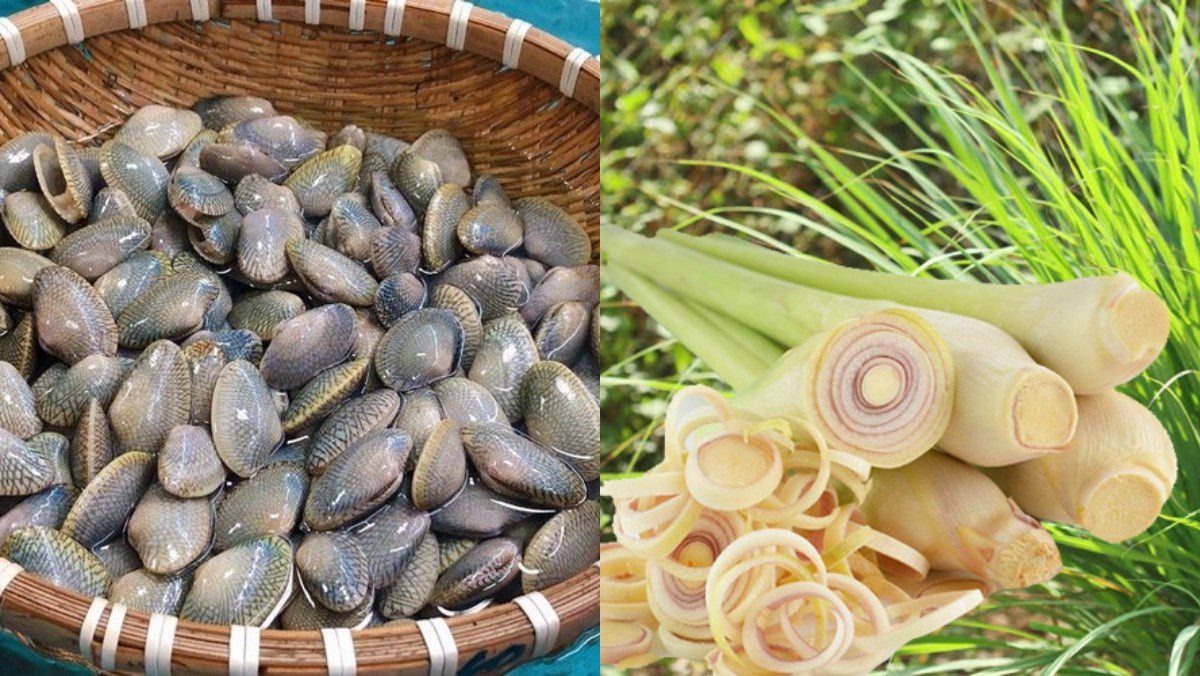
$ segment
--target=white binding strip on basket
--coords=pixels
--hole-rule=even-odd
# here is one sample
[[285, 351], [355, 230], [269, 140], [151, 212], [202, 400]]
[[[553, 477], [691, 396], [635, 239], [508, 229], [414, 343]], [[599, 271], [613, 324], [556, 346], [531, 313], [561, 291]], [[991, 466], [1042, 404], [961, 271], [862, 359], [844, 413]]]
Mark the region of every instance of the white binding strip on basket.
[[561, 625], [560, 618], [547, 598], [541, 593], [536, 591], [524, 596], [515, 598], [514, 602], [519, 606], [529, 619], [534, 628], [535, 638], [534, 657], [540, 657], [552, 650], [557, 641]]
[[95, 662], [91, 645], [100, 619], [108, 603], [107, 599], [100, 597], [95, 597], [92, 602], [81, 626], [78, 641], [78, 646], [81, 656], [90, 664]]
[[19, 574], [24, 570], [22, 566], [6, 559], [0, 558], [0, 597], [4, 592], [12, 581]]
[[526, 21], [515, 19], [510, 24], [506, 32], [502, 58], [502, 64], [513, 69], [518, 67], [523, 44], [527, 34], [532, 25]]
[[351, 634], [349, 628], [323, 628], [321, 631], [326, 653], [328, 676], [354, 676], [356, 672], [356, 659]]
[[366, 0], [350, 0], [349, 11], [349, 29], [355, 31], [363, 31], [365, 24], [365, 18]]
[[257, 19], [262, 22], [268, 22], [273, 21], [272, 0], [256, 0]]
[[192, 14], [192, 19], [195, 21], [205, 22], [210, 19], [210, 12], [208, 0], [189, 0]]
[[401, 32], [406, 4], [406, 0], [387, 0], [383, 29], [384, 34], [391, 36], [399, 36]]
[[170, 661], [174, 636], [178, 621], [176, 617], [154, 612], [150, 618], [144, 652], [144, 668], [146, 676], [170, 676]]
[[305, 0], [305, 23], [311, 25], [320, 25], [321, 5], [321, 0]]
[[105, 670], [114, 670], [116, 666], [116, 655], [120, 636], [127, 610], [124, 604], [116, 603], [112, 607], [102, 643], [100, 667]]
[[446, 621], [441, 618], [417, 621], [417, 626], [423, 638], [429, 653], [430, 665], [429, 672], [430, 676], [451, 676], [457, 672], [458, 662], [458, 650], [452, 634]]
[[69, 44], [77, 44], [83, 42], [85, 37], [78, 8], [73, 0], [50, 0], [56, 9], [61, 18], [68, 40]]
[[464, 47], [470, 15], [474, 4], [460, 0], [455, 0], [450, 13], [446, 43], [450, 48], [461, 51]]
[[131, 29], [139, 29], [144, 28], [147, 24], [145, 0], [125, 0], [127, 12]]
[[229, 649], [229, 670], [230, 676], [251, 676], [258, 674], [259, 666], [260, 628], [251, 626], [235, 625], [231, 627]]
[[570, 53], [564, 61], [563, 68], [560, 79], [560, 91], [567, 96], [573, 97], [578, 76], [584, 64], [591, 56], [589, 53], [581, 48], [576, 47]]
[[19, 30], [13, 22], [6, 17], [0, 17], [0, 38], [2, 38], [7, 46], [9, 61], [11, 66], [15, 66], [24, 62], [26, 58], [26, 54], [22, 38]]

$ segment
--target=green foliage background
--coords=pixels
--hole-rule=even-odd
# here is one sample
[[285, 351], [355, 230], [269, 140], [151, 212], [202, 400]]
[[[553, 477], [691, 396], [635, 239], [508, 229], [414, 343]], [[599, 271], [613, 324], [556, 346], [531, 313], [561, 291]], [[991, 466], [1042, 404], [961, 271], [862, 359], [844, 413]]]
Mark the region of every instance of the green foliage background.
[[[1200, 360], [1200, 198], [1200, 78], [1197, 74], [1198, 7], [1183, 0], [1017, 4], [917, 1], [787, 3], [681, 2], [665, 6], [617, 0], [604, 8], [603, 219], [634, 230], [733, 228], [783, 250], [792, 247], [838, 261], [897, 272], [1009, 282], [1064, 279], [1123, 269], [1163, 296], [1174, 314], [1172, 341], [1153, 369], [1124, 389], [1150, 406], [1171, 432], [1180, 460], [1180, 481], [1160, 523], [1142, 537], [1120, 546], [1099, 542], [1074, 529], [1054, 527], [1067, 567], [1054, 582], [1023, 594], [995, 595], [983, 612], [938, 635], [911, 644], [889, 669], [920, 672], [1059, 673], [1191, 673], [1200, 625], [1200, 433], [1195, 425], [1200, 391], [1193, 369]], [[605, 366], [602, 414], [607, 476], [640, 471], [655, 463], [665, 396], [681, 382], [715, 382], [707, 369], [610, 287], [604, 289]]]

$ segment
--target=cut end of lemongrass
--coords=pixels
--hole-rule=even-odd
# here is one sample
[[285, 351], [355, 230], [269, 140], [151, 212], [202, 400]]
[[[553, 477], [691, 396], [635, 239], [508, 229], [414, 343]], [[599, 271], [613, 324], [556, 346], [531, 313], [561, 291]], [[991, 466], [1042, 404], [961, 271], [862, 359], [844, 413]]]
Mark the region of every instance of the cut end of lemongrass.
[[995, 553], [988, 566], [988, 577], [1003, 589], [1018, 589], [1045, 582], [1052, 578], [1061, 570], [1062, 564], [1059, 552], [1049, 533], [1039, 527], [1024, 529], [1007, 542], [997, 543]]
[[1165, 346], [1170, 331], [1170, 317], [1166, 306], [1157, 295], [1141, 287], [1130, 278], [1121, 276], [1127, 283], [1122, 285], [1104, 309], [1104, 320], [1111, 328], [1115, 340], [1111, 347], [1114, 357], [1123, 362], [1128, 361], [1138, 372], [1153, 360]]
[[1157, 518], [1170, 492], [1170, 487], [1163, 485], [1162, 477], [1156, 473], [1140, 468], [1132, 468], [1121, 472], [1115, 472], [1095, 485], [1090, 492], [1081, 499], [1078, 516], [1080, 525], [1095, 536], [1109, 542], [1120, 542], [1138, 535], [1150, 527]]
[[1074, 435], [1078, 420], [1078, 412], [1074, 393], [1064, 379], [1048, 369], [1040, 367], [1028, 369], [1021, 374], [1014, 391], [1013, 412], [1014, 437], [1021, 446], [1029, 449], [1050, 452], [1059, 450], [1070, 442]]

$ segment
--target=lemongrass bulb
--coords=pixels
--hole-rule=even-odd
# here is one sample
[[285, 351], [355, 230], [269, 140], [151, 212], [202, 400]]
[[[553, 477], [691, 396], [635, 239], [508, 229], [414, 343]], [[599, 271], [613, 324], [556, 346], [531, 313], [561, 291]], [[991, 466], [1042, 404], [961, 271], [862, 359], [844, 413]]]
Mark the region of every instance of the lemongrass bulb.
[[1074, 393], [1063, 378], [1049, 369], [1036, 363], [1014, 338], [991, 324], [964, 316], [927, 310], [918, 312], [944, 337], [955, 364], [955, 402], [949, 426], [937, 445], [938, 449], [970, 464], [986, 467], [1009, 465], [1060, 451], [1073, 437], [1077, 422], [1077, 411]]
[[908, 310], [888, 309], [854, 318], [816, 335], [789, 351], [754, 385], [739, 393], [734, 404], [764, 417], [796, 416], [814, 423], [831, 447], [854, 453], [877, 467], [899, 467], [928, 451], [944, 433], [950, 420], [955, 387], [953, 361], [944, 341], [928, 322]]
[[983, 578], [993, 590], [1021, 588], [1050, 580], [1061, 567], [1061, 557], [1052, 539], [1039, 523], [1024, 513], [982, 472], [951, 457], [936, 452], [925, 455], [905, 467], [873, 473], [873, 485], [861, 509], [869, 525], [909, 545], [925, 556], [933, 568], [968, 572]]
[[1078, 398], [1080, 421], [1073, 441], [1062, 453], [995, 470], [994, 477], [1024, 510], [1037, 517], [1081, 526], [1099, 538], [1111, 542], [1126, 540], [1143, 532], [1154, 522], [1170, 494], [1176, 478], [1177, 462], [1171, 439], [1154, 415], [1142, 405], [1125, 395], [1112, 391], [1108, 393]]

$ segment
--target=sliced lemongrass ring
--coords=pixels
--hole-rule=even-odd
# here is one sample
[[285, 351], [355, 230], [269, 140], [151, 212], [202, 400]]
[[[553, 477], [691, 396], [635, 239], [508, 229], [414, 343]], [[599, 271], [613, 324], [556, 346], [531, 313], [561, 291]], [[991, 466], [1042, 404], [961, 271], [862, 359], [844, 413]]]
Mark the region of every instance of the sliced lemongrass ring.
[[707, 655], [715, 649], [715, 643], [710, 640], [704, 641], [699, 641], [679, 636], [665, 627], [661, 625], [656, 632], [659, 641], [667, 653], [673, 657], [696, 661], [703, 661]]
[[737, 513], [706, 510], [701, 514], [693, 528], [669, 555], [656, 563], [665, 573], [682, 580], [702, 583], [707, 579], [711, 565], [721, 551], [746, 531], [746, 521]]
[[684, 443], [687, 438], [697, 427], [714, 422], [719, 422], [729, 417], [730, 407], [723, 397], [711, 388], [700, 386], [690, 386], [679, 391], [672, 397], [665, 416], [664, 431], [666, 442], [664, 446], [664, 464], [675, 466], [683, 466]]
[[779, 451], [775, 446], [730, 434], [725, 434], [706, 441], [688, 453], [684, 472], [688, 491], [692, 497], [710, 509], [733, 511], [749, 508], [769, 496], [777, 487], [782, 477], [783, 467]]
[[622, 521], [622, 528], [629, 533], [643, 533], [657, 530], [677, 519], [687, 505], [693, 501], [688, 494], [680, 494], [664, 499], [657, 498], [653, 500], [643, 499], [624, 501], [618, 503], [618, 513]]
[[[601, 637], [600, 635], [601, 653], [601, 662], [621, 668], [632, 668], [653, 662], [655, 657], [649, 654], [653, 633], [648, 626], [636, 622], [605, 620], [601, 619]], [[640, 665], [636, 663], [645, 659]]]
[[609, 480], [604, 482], [600, 490], [600, 495], [616, 499], [622, 499], [652, 496], [666, 496], [681, 493], [686, 487], [683, 472], [679, 471], [660, 471], [646, 474], [641, 477]]
[[[829, 587], [813, 582], [797, 582], [781, 586], [759, 597], [753, 605], [743, 626], [742, 641], [747, 659], [762, 669], [782, 673], [800, 673], [817, 669], [839, 658], [848, 648], [853, 637], [854, 617], [844, 603]], [[815, 613], [823, 610], [823, 615], [833, 621], [832, 633], [822, 637], [824, 645], [818, 646], [816, 654], [806, 657], [798, 656], [802, 643], [812, 647], [799, 633], [799, 628], [791, 622], [780, 622], [780, 628], [790, 647], [797, 655], [793, 660], [779, 656], [779, 646], [769, 644], [767, 634], [757, 619], [765, 613], [787, 607], [800, 600], [806, 601], [804, 607]]]
[[984, 595], [976, 589], [959, 593], [953, 598], [948, 600], [942, 599], [941, 595], [920, 599], [927, 601], [939, 600], [944, 602], [918, 617], [903, 624], [894, 625], [890, 632], [878, 636], [865, 636], [857, 638], [855, 647], [865, 652], [886, 651], [892, 652], [912, 640], [936, 631], [968, 613], [984, 601]]
[[925, 578], [930, 572], [930, 561], [917, 550], [899, 540], [880, 531], [870, 529], [871, 537], [864, 546], [886, 557], [892, 562], [899, 564], [904, 569], [897, 571], [895, 566], [889, 566], [889, 572], [899, 572], [902, 576], [918, 579]]
[[627, 533], [622, 526], [622, 504], [616, 504], [616, 515], [613, 521], [613, 530], [618, 542], [634, 553], [649, 559], [659, 559], [674, 549], [691, 530], [702, 510], [701, 504], [689, 499], [680, 511], [677, 518], [665, 527], [651, 535], [645, 536], [640, 533]]
[[684, 581], [665, 573], [660, 567], [652, 564], [648, 569], [647, 585], [649, 590], [648, 599], [651, 610], [660, 623], [673, 623], [699, 625], [711, 633], [707, 625], [707, 613], [704, 584]]

